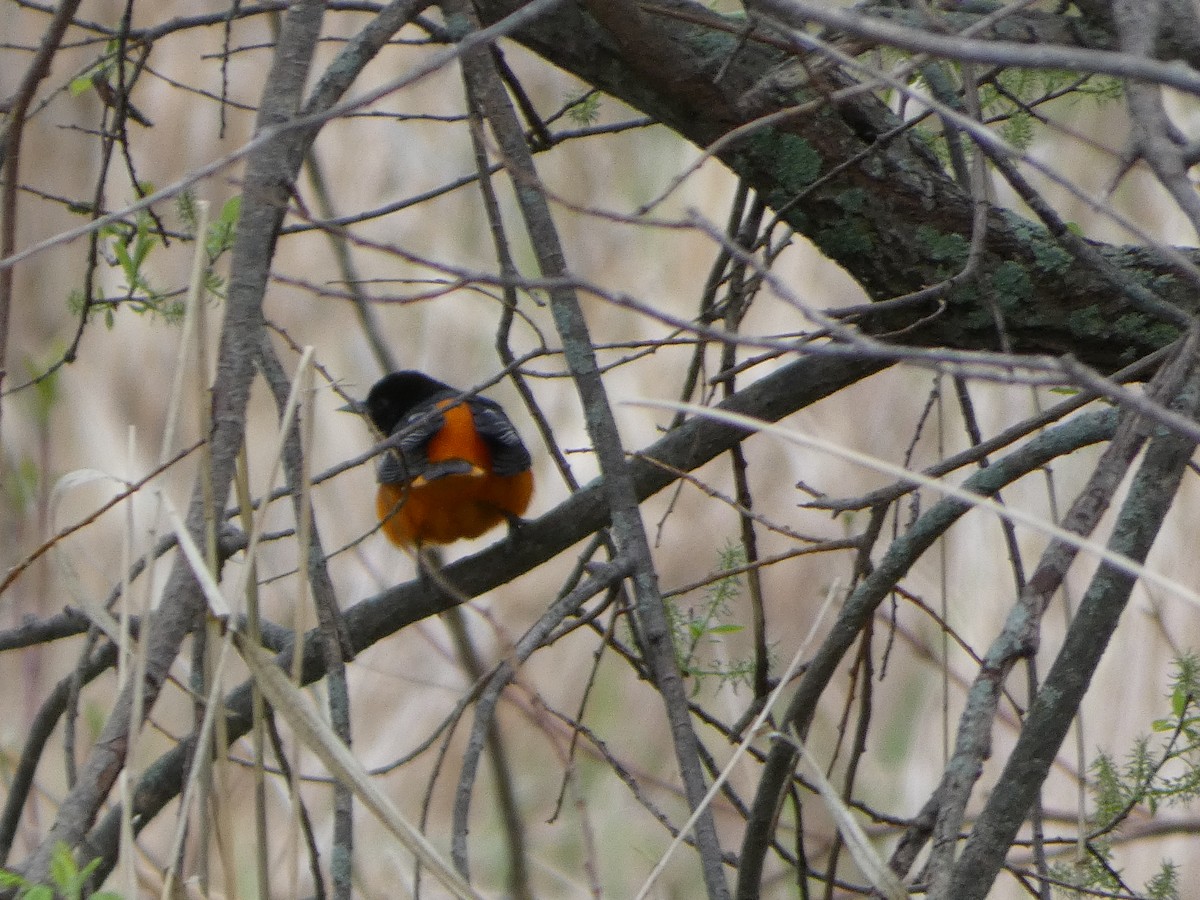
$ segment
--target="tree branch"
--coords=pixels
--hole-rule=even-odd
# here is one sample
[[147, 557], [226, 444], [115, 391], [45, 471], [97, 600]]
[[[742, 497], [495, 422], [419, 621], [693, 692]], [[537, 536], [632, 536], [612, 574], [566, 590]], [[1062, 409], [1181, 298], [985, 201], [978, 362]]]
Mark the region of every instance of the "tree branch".
[[[857, 82], [838, 78], [810, 54], [785, 52], [770, 39], [738, 41], [744, 22], [720, 18], [692, 0], [671, 0], [660, 7], [690, 17], [642, 16], [678, 52], [672, 59], [628, 60], [617, 38], [586, 13], [582, 4], [568, 4], [513, 35], [544, 58], [654, 117], [700, 147], [714, 146], [734, 130], [771, 118], [737, 140], [721, 144], [715, 156], [758, 192], [790, 225], [848, 271], [874, 301], [926, 290], [960, 271], [968, 253], [941, 255], [951, 237], [972, 234], [973, 204], [918, 135]], [[1173, 342], [1179, 329], [1134, 309], [1111, 289], [1111, 277], [1073, 254], [1048, 231], [1007, 211], [993, 208], [986, 221], [987, 242], [979, 261], [977, 283], [990, 286], [1004, 309], [1008, 337], [1016, 354], [1071, 352], [1105, 373]], [[892, 334], [895, 344], [996, 350], [996, 330], [973, 285], [957, 285], [942, 312], [902, 310], [871, 316], [862, 323], [863, 330]], [[1132, 282], [1152, 285], [1157, 298], [1189, 315], [1200, 311], [1195, 289], [1150, 247], [1092, 245], [1114, 271]], [[516, 7], [516, 0], [481, 0], [483, 19], [493, 22]], [[1146, 76], [1162, 72], [1144, 60], [1121, 58]], [[657, 65], [662, 77], [648, 81], [641, 70]], [[695, 85], [699, 72], [711, 85], [702, 93]], [[1182, 250], [1191, 261], [1200, 260], [1195, 250]]]
[[[919, 557], [943, 535], [947, 528], [973, 507], [962, 500], [948, 498], [938, 502], [892, 545], [874, 570], [852, 591], [825, 641], [812, 658], [782, 718], [783, 728], [792, 727], [803, 740], [817, 711], [818, 702], [841, 660], [873, 615], [876, 608]], [[1111, 437], [1116, 421], [1115, 410], [1081, 415], [1047, 431], [965, 480], [963, 488], [987, 497], [1058, 456]], [[774, 834], [774, 820], [791, 781], [797, 751], [789, 741], [777, 741], [769, 753], [748, 820], [741, 853], [737, 898], [749, 900], [760, 895], [764, 858]]]
[[[305, 135], [286, 130], [248, 157], [245, 198], [234, 248], [225, 319], [218, 354], [210, 441], [212, 497], [226, 498], [232, 479], [235, 460], [243, 440], [246, 407], [262, 321], [261, 306], [277, 235], [300, 159]], [[63, 801], [53, 827], [23, 867], [23, 874], [34, 883], [45, 882], [53, 849], [60, 841], [73, 848], [82, 840], [124, 764], [130, 729], [142, 725], [131, 720], [134, 687], [130, 682], [118, 698], [72, 790]], [[257, 125], [259, 131], [288, 120], [296, 113], [320, 30], [324, 4], [318, 0], [302, 0], [290, 7], [282, 26]], [[201, 603], [200, 590], [182, 553], [172, 568], [160, 606], [149, 620], [141, 639], [147, 641], [143, 715], [148, 715]], [[199, 481], [193, 492], [187, 520], [190, 533], [203, 545], [205, 501]]]
[[[457, 589], [454, 599], [417, 579], [394, 587], [345, 610], [345, 620], [356, 653], [414, 623], [440, 613], [467, 598], [478, 596], [532, 569], [608, 524], [609, 512], [603, 480], [598, 478], [542, 517], [523, 525], [515, 542], [502, 541], [474, 555], [447, 566], [443, 574]], [[879, 362], [816, 358], [798, 360], [773, 372], [719, 404], [719, 408], [774, 422], [881, 369]], [[693, 418], [638, 454], [630, 463], [638, 501], [644, 500], [675, 482], [675, 471], [690, 471], [719, 456], [750, 435], [745, 429], [706, 418]], [[189, 738], [146, 769], [134, 795], [136, 827], [145, 827], [181, 790], [184, 764], [193, 738]], [[119, 834], [120, 806], [113, 808], [88, 836], [85, 851], [89, 858], [101, 857], [109, 867], [115, 859]], [[228, 741], [233, 741], [248, 732], [251, 722], [251, 689], [247, 682], [226, 695]], [[324, 659], [316, 631], [305, 636], [302, 681], [307, 685], [325, 676]], [[286, 669], [291, 667], [291, 649], [280, 652], [278, 663]]]
[[[981, 900], [988, 893], [1020, 826], [1038, 793], [1128, 602], [1137, 580], [1102, 563], [1082, 600], [1053, 665], [1026, 716], [1021, 733], [996, 786], [981, 813], [943, 891], [930, 894], [936, 900]], [[1193, 439], [1170, 432], [1153, 437], [1122, 506], [1108, 547], [1139, 562], [1144, 561], [1169, 510], [1196, 445]], [[1193, 340], [1187, 348], [1189, 372], [1173, 406], [1180, 412], [1193, 418], [1200, 414], [1200, 363]]]

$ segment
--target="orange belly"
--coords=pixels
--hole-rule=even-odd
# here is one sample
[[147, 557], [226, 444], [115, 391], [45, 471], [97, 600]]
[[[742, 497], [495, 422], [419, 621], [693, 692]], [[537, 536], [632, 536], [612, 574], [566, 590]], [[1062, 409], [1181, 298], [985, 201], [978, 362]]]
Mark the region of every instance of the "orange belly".
[[520, 517], [528, 506], [533, 489], [532, 472], [524, 471], [515, 475], [502, 477], [484, 474], [451, 475], [412, 486], [397, 484], [380, 484], [377, 492], [376, 509], [384, 532], [393, 543], [403, 546], [425, 543], [445, 544], [460, 539], [477, 537], [513, 516]]

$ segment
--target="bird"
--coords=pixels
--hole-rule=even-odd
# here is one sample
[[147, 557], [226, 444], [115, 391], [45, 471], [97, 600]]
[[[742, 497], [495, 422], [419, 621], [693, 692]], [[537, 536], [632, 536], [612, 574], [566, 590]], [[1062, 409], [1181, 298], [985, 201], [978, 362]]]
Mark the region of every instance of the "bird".
[[463, 392], [421, 372], [408, 370], [390, 373], [374, 384], [365, 399], [342, 408], [364, 414], [392, 446], [380, 456], [377, 466], [376, 512], [387, 539], [401, 548], [416, 548], [478, 537], [505, 521], [514, 535], [533, 494], [532, 457], [500, 403], [481, 396], [463, 397]]

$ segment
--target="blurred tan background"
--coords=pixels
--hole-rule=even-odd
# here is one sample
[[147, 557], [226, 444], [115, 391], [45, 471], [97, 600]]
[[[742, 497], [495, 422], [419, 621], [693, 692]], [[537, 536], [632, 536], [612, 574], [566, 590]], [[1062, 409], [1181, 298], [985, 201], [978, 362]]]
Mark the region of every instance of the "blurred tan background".
[[[53, 531], [87, 516], [115, 492], [111, 483], [70, 489], [51, 510], [51, 489], [65, 474], [85, 469], [135, 478], [155, 467], [181, 331], [158, 316], [117, 310], [111, 329], [96, 316], [44, 407], [27, 391], [3, 398], [0, 571], [16, 565]], [[577, 634], [533, 656], [500, 706], [541, 896], [582, 896], [590, 841], [606, 897], [632, 896], [669, 840], [603, 763], [583, 749], [562, 816], [550, 823], [570, 735], [540, 704], [575, 715], [595, 650], [595, 638]], [[563, 144], [537, 161], [553, 194], [569, 264], [578, 277], [677, 317], [693, 316], [716, 248], [697, 232], [620, 220], [663, 191], [699, 154], [660, 126]], [[465, 123], [397, 118], [462, 112], [462, 87], [450, 68], [386, 98], [367, 116], [330, 123], [315, 146], [339, 214], [350, 214], [428, 191], [474, 171]], [[859, 786], [865, 802], [896, 815], [915, 814], [940, 775], [944, 745], [939, 632], [929, 619], [901, 605], [898, 634], [875, 698], [875, 720]], [[442, 274], [361, 245], [352, 254], [396, 360], [465, 389], [485, 381], [503, 367], [492, 345], [501, 307], [494, 297], [468, 290], [406, 303]], [[129, 133], [138, 177], [160, 188], [242, 145], [252, 129], [252, 113], [229, 106], [224, 137], [217, 103], [169, 84], [167, 78], [219, 94], [219, 26], [162, 38], [131, 99], [155, 124]], [[441, 622], [427, 621], [368, 650], [350, 666], [356, 755], [371, 769], [387, 766], [422, 743], [468, 687]], [[1139, 590], [1086, 704], [1083, 745], [1122, 756], [1165, 710], [1171, 654], [1195, 645], [1197, 612], [1178, 599]], [[349, 301], [321, 294], [344, 291], [327, 237], [312, 231], [281, 240], [265, 314], [357, 397], [380, 375]], [[25, 247], [84, 221], [33, 191], [79, 200], [91, 197], [99, 165], [97, 142], [80, 131], [99, 126], [101, 106], [91, 93], [55, 96], [26, 129], [19, 228]], [[944, 547], [945, 582], [932, 554], [905, 581], [932, 606], [945, 594], [951, 624], [982, 655], [1013, 600], [1012, 581], [996, 520], [977, 511], [955, 527]], [[629, 450], [645, 447], [671, 417], [625, 401], [677, 399], [690, 347], [668, 347], [646, 355], [627, 344], [665, 338], [667, 326], [588, 295], [586, 313], [606, 363], [629, 359], [605, 374]], [[900, 463], [934, 379], [929, 372], [897, 368], [795, 416], [786, 425]], [[622, 664], [607, 658], [584, 718], [678, 823], [685, 817], [658, 701]], [[115, 509], [57, 547], [0, 596], [5, 627], [107, 594], [119, 582], [124, 515]], [[86, 254], [83, 240], [52, 248], [17, 266], [8, 390], [57, 358], [77, 327], [67, 297], [82, 284]], [[839, 537], [862, 526], [799, 508], [798, 480], [833, 496], [861, 495], [886, 478], [761, 435], [746, 444], [757, 510], [767, 519], [808, 535]], [[494, 272], [494, 255], [475, 185], [351, 229], [356, 237], [455, 267]], [[735, 511], [686, 485], [644, 505], [664, 591], [701, 580], [739, 531]], [[800, 557], [763, 572], [776, 668], [789, 660], [828, 591], [846, 583], [852, 557], [842, 553]], [[570, 553], [472, 604], [467, 620], [485, 661], [496, 661], [551, 602], [576, 557]], [[0, 678], [9, 686], [0, 718], [0, 767], [11, 766], [42, 697], [76, 663], [81, 639], [0, 656]], [[549, 353], [524, 368], [580, 481], [595, 475], [579, 407], [559, 356]], [[363, 466], [316, 489], [317, 521], [327, 550], [349, 546], [373, 527], [373, 472]], [[413, 575], [413, 563], [376, 534], [330, 561], [343, 607]], [[391, 897], [411, 875], [411, 860], [360, 811], [355, 864], [362, 897]], [[817, 309], [863, 302], [851, 281], [798, 238], [777, 271]], [[706, 162], [653, 213], [671, 221], [694, 209], [723, 226], [735, 183], [723, 168]], [[251, 19], [234, 25], [229, 97], [253, 106], [269, 63], [266, 21]], [[334, 411], [340, 400], [325, 388], [318, 398], [315, 473], [367, 449], [371, 439], [362, 423]], [[499, 896], [503, 854], [486, 768], [475, 791], [472, 871], [483, 890]], [[1033, 151], [1101, 194], [1118, 166], [1114, 156], [1049, 131]], [[1149, 564], [1195, 586], [1194, 483], [1188, 485]], [[1164, 241], [1195, 243], [1147, 178], [1125, 181], [1113, 202]], [[534, 452], [538, 486], [530, 515], [544, 513], [567, 495], [515, 390], [505, 382], [487, 391], [508, 409]], [[298, 600], [293, 546], [285, 540], [265, 549], [260, 565], [266, 614], [287, 623]], [[1141, 885], [1166, 855], [1181, 864], [1185, 879], [1200, 876], [1193, 835], [1164, 835], [1118, 857], [1131, 883]], [[510, 44], [504, 53], [541, 112], [580, 94], [582, 86]], [[18, 862], [52, 819], [64, 786], [61, 744], [43, 760], [37, 797], [12, 856]], [[1034, 411], [1029, 388], [973, 384], [985, 436]], [[135, 548], [144, 551], [159, 489], [182, 509], [197, 465], [190, 459], [138, 494]], [[1045, 797], [1049, 835], [1070, 834], [1074, 809], [1074, 738], [1070, 738]], [[1072, 128], [1119, 152], [1125, 120], [1119, 104], [1055, 109]], [[190, 728], [190, 705], [177, 687], [158, 703], [143, 764]], [[251, 407], [250, 466], [262, 493], [276, 415], [260, 381]], [[407, 816], [418, 818], [433, 755], [380, 778]], [[146, 271], [157, 288], [175, 288], [185, 281], [192, 247], [177, 240], [155, 251]], [[804, 318], [777, 298], [763, 295], [745, 327], [770, 334], [804, 328]], [[35, 44], [46, 17], [7, 3], [0, 8], [0, 31], [9, 43]], [[394, 46], [370, 67], [360, 92], [410, 70], [429, 50]], [[116, 682], [108, 676], [84, 691], [81, 745], [102, 723]], [[812, 742], [830, 752], [847, 689], [844, 678], [828, 693]], [[60, 53], [44, 97], [95, 60], [103, 45], [91, 44]], [[443, 848], [456, 769], [453, 752], [436, 790], [431, 838]], [[689, 852], [681, 852], [654, 896], [691, 896], [698, 882]], [[706, 681], [700, 698], [728, 721], [740, 715], [751, 694]], [[947, 716], [952, 730], [975, 664], [952, 649]], [[239, 189], [237, 163], [194, 186], [215, 211]], [[144, 833], [147, 870], [163, 862], [174, 806]], [[1037, 513], [1048, 511], [1045, 480], [1030, 477], [1005, 499]], [[503, 180], [498, 178], [517, 261], [528, 274], [534, 266]], [[1064, 215], [1101, 240], [1127, 240], [1114, 227], [1065, 202]], [[1063, 464], [1053, 470], [1059, 510], [1067, 507], [1086, 470]], [[8, 49], [0, 54], [0, 97], [13, 92], [28, 56]], [[135, 6], [135, 27], [199, 10], [162, 2]], [[121, 163], [114, 160], [105, 206], [116, 209], [134, 198]], [[322, 840], [328, 838], [327, 787], [314, 782], [305, 794]], [[949, 398], [941, 415], [947, 453], [964, 446], [960, 414]], [[721, 801], [717, 808], [726, 848], [737, 849], [741, 820]], [[550, 316], [524, 296], [522, 311], [556, 348]], [[695, 474], [729, 495], [728, 462], [721, 459]], [[1041, 665], [1049, 666], [1065, 616], [1049, 614]], [[511, 343], [518, 354], [540, 346], [534, 330], [518, 319]], [[816, 849], [830, 825], [814, 799], [806, 822]], [[326, 34], [349, 35], [366, 17], [329, 14]], [[713, 651], [725, 659], [747, 657], [748, 629]], [[762, 556], [791, 549], [792, 539], [761, 530]], [[82, 18], [116, 21], [115, 3], [84, 3]], [[228, 797], [236, 803], [249, 791], [249, 775], [233, 766]], [[618, 122], [636, 115], [605, 97], [598, 122]], [[937, 458], [936, 427], [919, 441], [915, 465]], [[758, 771], [744, 763], [732, 784], [749, 799]], [[1034, 565], [1043, 536], [1020, 532], [1026, 567]], [[272, 820], [283, 833], [287, 797], [276, 782]], [[194, 410], [185, 411], [178, 447], [199, 435]], [[106, 295], [121, 291], [121, 271], [101, 264]], [[994, 764], [1002, 762], [1015, 732], [998, 726]], [[450, 548], [452, 558], [500, 538], [494, 534]], [[168, 228], [179, 228], [178, 213], [167, 203], [155, 208]], [[208, 304], [208, 334], [219, 333], [222, 306]], [[271, 526], [290, 526], [290, 506], [280, 503]], [[750, 625], [744, 595], [731, 621]], [[1023, 895], [1004, 878], [994, 897]], [[708, 733], [709, 747], [723, 759], [730, 750]], [[327, 64], [339, 45], [330, 40], [315, 71]], [[1091, 561], [1070, 579], [1081, 593]], [[1162, 817], [1194, 822], [1189, 812], [1169, 810]], [[771, 896], [794, 896], [784, 879]], [[277, 341], [286, 365], [296, 357]], [[304, 773], [322, 775], [310, 758]]]

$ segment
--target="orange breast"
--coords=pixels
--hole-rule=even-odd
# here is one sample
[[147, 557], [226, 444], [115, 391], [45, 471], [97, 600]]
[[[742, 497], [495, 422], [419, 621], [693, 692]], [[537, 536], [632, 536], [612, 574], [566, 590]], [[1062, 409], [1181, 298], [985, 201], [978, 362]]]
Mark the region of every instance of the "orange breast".
[[521, 516], [529, 505], [533, 487], [532, 473], [528, 471], [502, 477], [491, 474], [491, 452], [476, 431], [469, 408], [462, 404], [444, 410], [445, 425], [427, 444], [427, 457], [431, 463], [460, 458], [471, 463], [477, 470], [470, 474], [455, 474], [429, 481], [419, 480], [415, 485], [379, 484], [376, 502], [377, 513], [385, 533], [393, 543], [403, 546], [425, 543], [446, 544], [462, 538], [476, 538], [512, 516]]
[[426, 447], [426, 458], [432, 463], [453, 459], [462, 459], [481, 469], [491, 471], [491, 451], [476, 429], [469, 406], [464, 403], [454, 404], [453, 400], [443, 400], [437, 404], [443, 409], [444, 425], [429, 441]]

